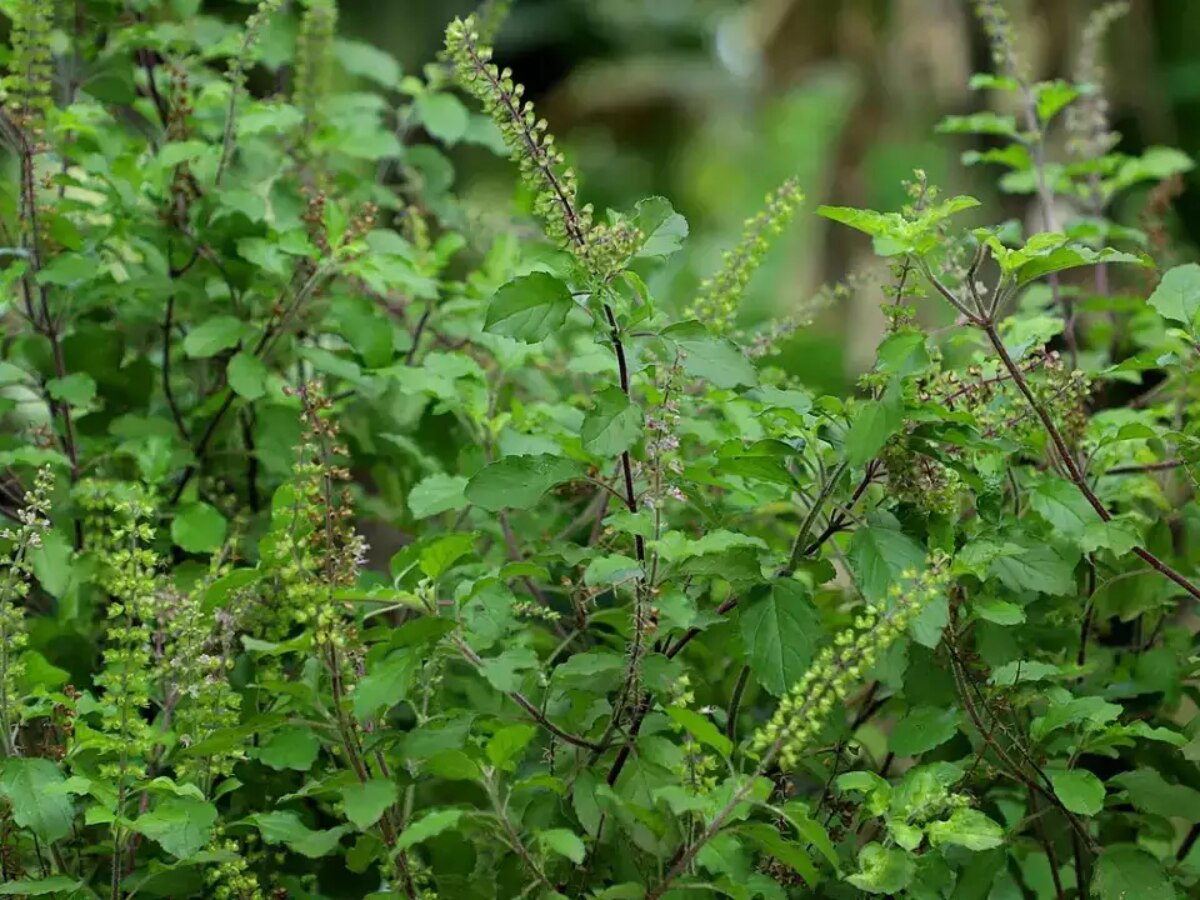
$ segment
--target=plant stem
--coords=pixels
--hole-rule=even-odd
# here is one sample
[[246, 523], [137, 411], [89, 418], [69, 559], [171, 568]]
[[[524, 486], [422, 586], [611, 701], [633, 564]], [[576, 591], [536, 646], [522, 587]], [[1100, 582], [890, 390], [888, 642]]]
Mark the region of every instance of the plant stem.
[[[1019, 390], [1042, 423], [1072, 482], [1104, 522], [1110, 522], [1113, 516], [1092, 490], [1083, 476], [1061, 433], [1047, 412], [1033, 394], [1023, 373], [1011, 357], [997, 331], [994, 322], [989, 321], [984, 326], [985, 333]], [[1195, 599], [1200, 600], [1200, 590], [1186, 578], [1151, 552], [1143, 547], [1134, 547], [1133, 552], [1162, 575], [1178, 585]]]

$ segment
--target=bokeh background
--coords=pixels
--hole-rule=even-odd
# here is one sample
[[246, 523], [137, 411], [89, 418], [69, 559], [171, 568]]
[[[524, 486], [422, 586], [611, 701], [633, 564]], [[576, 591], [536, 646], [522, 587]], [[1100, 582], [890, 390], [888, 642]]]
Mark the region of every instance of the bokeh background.
[[[749, 292], [746, 315], [753, 318], [803, 309], [822, 288], [856, 273], [862, 277], [789, 342], [783, 362], [817, 389], [844, 391], [870, 360], [882, 326], [876, 280], [883, 275], [861, 235], [826, 224], [812, 212], [822, 202], [893, 210], [904, 201], [903, 181], [919, 166], [945, 191], [971, 193], [984, 201], [991, 222], [1026, 216], [1027, 198], [999, 195], [993, 170], [963, 167], [958, 160], [977, 138], [936, 134], [935, 125], [945, 115], [985, 110], [995, 97], [966, 88], [970, 73], [992, 68], [985, 39], [967, 0], [517, 0], [498, 40], [497, 59], [523, 81], [580, 173], [583, 196], [598, 206], [625, 209], [647, 194], [666, 195], [690, 222], [694, 242], [669, 288], [683, 291], [719, 263], [719, 256], [766, 193], [789, 174], [797, 175], [807, 200]], [[1133, 154], [1155, 144], [1175, 146], [1194, 156], [1200, 149], [1200, 3], [1193, 0], [1136, 0], [1109, 36], [1105, 83], [1122, 149]], [[472, 0], [341, 0], [344, 32], [390, 51], [413, 73], [435, 56], [446, 21], [473, 8]], [[1098, 0], [1008, 0], [1027, 70], [1035, 78], [1071, 78], [1085, 21]], [[457, 187], [483, 207], [513, 185], [510, 168], [481, 150], [461, 148], [452, 153]], [[1200, 191], [1188, 180], [1167, 218], [1183, 249], [1200, 240]], [[1117, 217], [1136, 225], [1151, 186], [1124, 199]]]

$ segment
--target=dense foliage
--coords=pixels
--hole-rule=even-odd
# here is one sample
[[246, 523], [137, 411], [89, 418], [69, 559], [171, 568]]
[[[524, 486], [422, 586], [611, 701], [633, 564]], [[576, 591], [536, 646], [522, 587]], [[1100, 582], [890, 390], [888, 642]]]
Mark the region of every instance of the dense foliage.
[[[415, 77], [373, 47], [337, 37], [335, 0], [263, 1], [240, 26], [201, 11], [199, 0], [80, 1], [70, 15], [48, 0], [12, 0], [0, 127], [8, 153], [0, 231], [0, 466], [0, 896], [361, 898], [669, 897], [1164, 898], [1192, 895], [1200, 881], [1200, 739], [1193, 653], [1200, 523], [1193, 500], [1200, 266], [1168, 266], [1160, 198], [1137, 227], [1108, 217], [1120, 196], [1191, 168], [1177, 150], [1121, 155], [1106, 119], [1101, 46], [1120, 4], [1096, 12], [1075, 81], [1031, 82], [998, 0], [976, 4], [993, 48], [994, 72], [973, 79], [993, 110], [946, 120], [942, 131], [978, 136], [963, 162], [998, 167], [1003, 190], [1031, 198], [1033, 221], [993, 224], [970, 196], [944, 196], [918, 171], [900, 212], [821, 207], [819, 214], [869, 235], [892, 275], [879, 289], [889, 327], [855, 397], [816, 396], [781, 370], [779, 344], [804, 318], [747, 327], [738, 300], [775, 236], [803, 204], [793, 180], [781, 185], [721, 259], [695, 259], [685, 220], [660, 196], [603, 215], [585, 204], [553, 135], [489, 48], [508, 5], [495, 0], [448, 26], [444, 53]], [[511, 155], [519, 181], [512, 207], [476, 209], [456, 196], [451, 151]]]

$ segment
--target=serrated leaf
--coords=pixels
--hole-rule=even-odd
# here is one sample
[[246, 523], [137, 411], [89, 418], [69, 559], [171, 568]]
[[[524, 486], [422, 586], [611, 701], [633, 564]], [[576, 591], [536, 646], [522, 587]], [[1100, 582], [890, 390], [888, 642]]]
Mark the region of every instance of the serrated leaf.
[[230, 315], [225, 314], [211, 317], [191, 330], [184, 340], [184, 350], [187, 356], [193, 358], [208, 358], [224, 350], [234, 347], [246, 336], [248, 329], [240, 320]]
[[1200, 264], [1188, 263], [1183, 265], [1176, 266], [1166, 272], [1147, 302], [1165, 318], [1191, 329], [1197, 313], [1200, 308]]
[[781, 696], [804, 675], [823, 636], [820, 619], [805, 587], [799, 581], [787, 580], [775, 584], [759, 599], [741, 611], [740, 628], [748, 664], [758, 681], [772, 694]]
[[64, 783], [65, 778], [58, 766], [44, 758], [7, 757], [0, 771], [0, 794], [10, 805], [13, 819], [18, 826], [28, 829], [44, 842], [56, 842], [70, 833], [73, 816], [72, 800], [67, 794], [53, 790]]
[[916, 872], [916, 865], [911, 855], [899, 849], [885, 847], [878, 843], [873, 842], [864, 846], [858, 856], [859, 871], [846, 877], [846, 881], [861, 890], [873, 894], [895, 894], [900, 892], [910, 884]]
[[921, 706], [910, 709], [896, 724], [889, 741], [889, 748], [899, 756], [916, 756], [933, 749], [951, 739], [957, 734], [961, 716], [958, 709], [954, 707], [944, 708]]
[[62, 401], [74, 406], [85, 406], [95, 398], [98, 386], [92, 377], [84, 373], [74, 373], [61, 378], [50, 379], [46, 384], [47, 391], [54, 399]]
[[270, 732], [266, 737], [263, 744], [258, 750], [258, 759], [271, 768], [280, 771], [284, 770], [307, 771], [312, 768], [320, 752], [320, 742], [311, 728], [307, 726], [288, 726]]
[[382, 709], [389, 708], [402, 701], [407, 697], [414, 675], [419, 670], [420, 661], [410, 648], [392, 653], [384, 659], [369, 665], [367, 674], [356, 684], [353, 696], [354, 715], [361, 720], [375, 715]]
[[643, 417], [640, 408], [632, 403], [619, 387], [611, 386], [596, 394], [594, 407], [584, 419], [580, 435], [584, 449], [596, 455], [604, 457], [614, 457], [629, 449], [637, 440], [643, 429]]
[[23, 878], [7, 881], [0, 885], [0, 896], [22, 896], [26, 897], [56, 895], [71, 895], [85, 887], [85, 883], [81, 880], [65, 875], [53, 875], [42, 879]]
[[431, 811], [410, 825], [398, 836], [395, 845], [395, 850], [405, 850], [439, 834], [457, 825], [463, 814], [463, 810], [453, 809], [442, 809]]
[[547, 454], [507, 456], [485, 467], [470, 479], [465, 489], [466, 499], [472, 504], [493, 512], [505, 508], [526, 509], [534, 506], [551, 487], [579, 476], [582, 466], [574, 461]]
[[685, 730], [696, 740], [716, 750], [723, 756], [729, 756], [733, 748], [732, 742], [716, 726], [709, 718], [688, 708], [672, 705], [667, 708], [667, 715]]
[[575, 833], [567, 829], [550, 829], [538, 832], [537, 839], [542, 846], [564, 857], [578, 865], [583, 863], [587, 852], [586, 844]]
[[248, 820], [258, 828], [264, 841], [268, 843], [283, 844], [306, 858], [315, 859], [331, 854], [337, 849], [341, 839], [349, 830], [346, 825], [326, 830], [314, 830], [307, 827], [295, 812], [287, 811], [274, 811], [250, 816]]
[[1161, 864], [1147, 852], [1131, 845], [1118, 845], [1105, 848], [1097, 864], [1093, 881], [1093, 887], [1099, 900], [1177, 900], [1178, 895], [1167, 876]]
[[562, 328], [567, 316], [575, 306], [570, 291], [562, 281], [544, 272], [536, 272], [517, 278], [502, 286], [489, 303], [484, 326], [486, 331], [507, 336], [529, 343], [540, 342]]
[[897, 432], [903, 423], [903, 403], [898, 389], [889, 388], [881, 399], [864, 401], [856, 406], [853, 420], [846, 438], [847, 461], [853, 466], [861, 466], [875, 457], [893, 434]]
[[1090, 771], [1079, 769], [1072, 770], [1050, 770], [1048, 774], [1055, 794], [1067, 809], [1079, 815], [1094, 816], [1104, 808], [1105, 790], [1104, 784]]
[[712, 335], [701, 323], [693, 321], [676, 324], [662, 332], [662, 337], [675, 345], [683, 354], [683, 368], [691, 376], [709, 381], [713, 386], [723, 389], [729, 389], [741, 386], [754, 386], [757, 382], [757, 374], [753, 365], [739, 349], [729, 340]]
[[467, 505], [465, 489], [469, 480], [463, 476], [440, 474], [429, 475], [416, 484], [409, 493], [407, 501], [410, 511], [415, 519], [422, 519], [445, 512], [459, 510]]
[[970, 808], [960, 808], [955, 810], [948, 820], [931, 823], [926, 830], [931, 843], [934, 847], [946, 844], [961, 846], [975, 851], [988, 850], [999, 846], [1005, 841], [1002, 827], [978, 810]]
[[398, 799], [398, 789], [395, 783], [389, 780], [375, 778], [365, 782], [353, 784], [342, 789], [342, 799], [347, 819], [360, 830], [364, 831], [376, 823], [387, 809], [391, 807]]
[[172, 540], [180, 547], [190, 553], [210, 553], [220, 549], [224, 542], [228, 526], [225, 517], [213, 507], [204, 503], [193, 503], [181, 509], [172, 522], [171, 529]]
[[449, 145], [453, 145], [463, 138], [467, 130], [469, 119], [468, 110], [458, 97], [449, 93], [427, 91], [417, 96], [414, 105], [418, 118], [430, 134]]
[[531, 725], [518, 724], [499, 729], [488, 741], [486, 751], [488, 758], [495, 767], [502, 770], [514, 770], [518, 761], [528, 745], [536, 735], [537, 729]]
[[265, 394], [268, 371], [264, 363], [257, 356], [241, 350], [232, 357], [227, 367], [227, 378], [230, 386], [237, 395], [247, 400], [256, 400]]
[[209, 802], [192, 798], [180, 797], [166, 799], [149, 812], [139, 817], [133, 824], [134, 830], [154, 840], [170, 854], [182, 860], [200, 851], [211, 842], [218, 815], [216, 807]]
[[653, 258], [669, 256], [681, 248], [688, 233], [688, 224], [685, 218], [674, 210], [669, 201], [662, 197], [651, 197], [638, 202], [636, 206], [633, 221], [643, 235], [643, 243], [636, 255], [643, 258]]

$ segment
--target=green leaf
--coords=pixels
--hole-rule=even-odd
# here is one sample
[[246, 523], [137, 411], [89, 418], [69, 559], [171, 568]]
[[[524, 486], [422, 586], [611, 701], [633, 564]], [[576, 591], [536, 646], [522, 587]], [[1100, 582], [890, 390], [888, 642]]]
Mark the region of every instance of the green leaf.
[[1181, 818], [1193, 823], [1200, 823], [1200, 790], [1182, 784], [1168, 783], [1157, 770], [1146, 767], [1142, 767], [1135, 770], [1121, 773], [1109, 779], [1111, 783], [1125, 789], [1133, 806], [1140, 811], [1168, 818]]
[[845, 878], [849, 883], [863, 891], [873, 894], [893, 894], [902, 891], [913, 879], [916, 869], [914, 859], [907, 853], [898, 849], [885, 847], [879, 843], [873, 842], [864, 846], [858, 856], [859, 871]]
[[430, 134], [449, 145], [457, 143], [466, 133], [469, 120], [468, 110], [454, 94], [429, 91], [416, 96], [414, 105], [418, 118]]
[[1178, 323], [1190, 330], [1200, 307], [1200, 264], [1189, 263], [1176, 266], [1166, 272], [1147, 302], [1165, 318]]
[[64, 783], [65, 778], [57, 765], [45, 758], [8, 757], [4, 759], [0, 773], [0, 795], [10, 803], [13, 819], [19, 827], [30, 829], [43, 842], [57, 841], [69, 834], [74, 815], [71, 797], [53, 790]]
[[600, 586], [615, 585], [643, 576], [642, 566], [636, 559], [620, 554], [613, 554], [594, 558], [588, 565], [584, 573], [584, 584], [591, 587]]
[[463, 811], [458, 809], [440, 809], [429, 812], [406, 828], [397, 838], [395, 845], [395, 850], [405, 850], [456, 826], [463, 815]]
[[569, 289], [562, 281], [544, 272], [536, 272], [517, 278], [502, 286], [489, 303], [484, 327], [486, 331], [507, 336], [528, 343], [540, 342], [561, 329], [568, 315], [576, 306]]
[[520, 724], [505, 727], [499, 730], [489, 739], [486, 749], [487, 756], [494, 766], [502, 770], [514, 770], [526, 748], [538, 731], [535, 726]]
[[581, 472], [582, 466], [574, 461], [548, 454], [507, 456], [483, 468], [470, 479], [465, 489], [466, 500], [488, 511], [496, 511], [506, 508], [526, 509], [535, 505], [549, 488], [577, 477]]
[[184, 797], [172, 797], [161, 802], [154, 809], [138, 818], [132, 825], [135, 830], [155, 841], [173, 856], [183, 859], [197, 853], [211, 842], [218, 815], [216, 807], [207, 801]]
[[758, 600], [743, 609], [740, 616], [740, 628], [749, 667], [763, 687], [776, 696], [781, 696], [804, 675], [823, 636], [820, 619], [805, 587], [797, 580], [778, 581]]
[[1079, 815], [1094, 816], [1104, 808], [1105, 787], [1098, 777], [1089, 771], [1081, 769], [1072, 770], [1052, 770], [1048, 772], [1055, 794], [1067, 809]]
[[853, 466], [861, 466], [875, 457], [893, 434], [897, 432], [903, 423], [903, 403], [898, 390], [898, 383], [894, 382], [895, 388], [890, 387], [881, 399], [865, 401], [857, 406], [852, 424], [846, 438], [847, 461]]
[[905, 570], [918, 570], [924, 567], [925, 553], [917, 543], [900, 529], [900, 523], [888, 513], [877, 513], [868, 517], [867, 526], [856, 530], [851, 541], [849, 557], [859, 588], [869, 601], [878, 602], [885, 600], [890, 586], [899, 580]]
[[243, 350], [232, 357], [227, 367], [227, 378], [230, 386], [237, 395], [247, 400], [256, 400], [265, 394], [268, 371], [265, 365], [257, 356]]
[[422, 519], [445, 512], [459, 510], [467, 505], [465, 491], [468, 481], [464, 476], [440, 474], [429, 475], [416, 484], [409, 493], [407, 502], [414, 519]]
[[390, 780], [375, 778], [365, 782], [353, 784], [342, 789], [342, 799], [347, 819], [360, 830], [365, 831], [377, 822], [386, 810], [396, 803], [398, 796], [398, 786]]
[[399, 86], [402, 70], [398, 62], [389, 54], [372, 44], [338, 37], [333, 41], [334, 53], [338, 61], [348, 74], [368, 79], [382, 87], [390, 89]]
[[595, 398], [595, 405], [585, 418], [581, 430], [582, 446], [589, 452], [602, 457], [616, 457], [635, 443], [643, 430], [643, 417], [640, 408], [632, 403], [619, 387], [611, 386], [599, 392]]
[[586, 845], [575, 833], [569, 830], [559, 828], [540, 831], [537, 835], [537, 840], [543, 847], [564, 857], [578, 865], [583, 863], [587, 852]]
[[227, 530], [227, 522], [223, 515], [213, 507], [204, 503], [193, 503], [180, 510], [171, 524], [171, 535], [174, 543], [189, 553], [210, 553], [219, 550], [225, 541]]
[[753, 366], [740, 349], [727, 339], [715, 337], [699, 322], [692, 321], [674, 325], [662, 332], [662, 337], [672, 343], [683, 353], [683, 369], [691, 376], [709, 381], [713, 386], [722, 389], [729, 389], [741, 386], [754, 386], [757, 382], [757, 374]]
[[81, 880], [65, 875], [52, 875], [47, 878], [39, 879], [23, 878], [7, 881], [0, 885], [0, 896], [44, 896], [54, 894], [70, 895], [84, 888], [86, 884]]
[[414, 676], [418, 670], [420, 662], [415, 653], [408, 650], [400, 650], [392, 653], [383, 660], [369, 666], [367, 675], [360, 680], [353, 693], [353, 707], [356, 718], [363, 719], [373, 716], [382, 708], [390, 708], [407, 697]]
[[454, 533], [440, 536], [421, 549], [419, 557], [419, 566], [426, 576], [435, 581], [452, 568], [459, 559], [473, 552], [477, 537], [475, 533]]
[[956, 707], [942, 708], [927, 706], [920, 706], [909, 710], [897, 723], [889, 741], [889, 748], [899, 756], [916, 756], [933, 749], [951, 739], [957, 734], [960, 717], [959, 711]]
[[1093, 880], [1093, 888], [1099, 900], [1175, 900], [1178, 896], [1160, 863], [1148, 853], [1131, 845], [1113, 845], [1104, 849], [1097, 864]]
[[1073, 541], [1081, 540], [1089, 526], [1101, 521], [1098, 515], [1073, 483], [1059, 478], [1039, 482], [1029, 494], [1030, 505], [1057, 533]]
[[284, 770], [307, 771], [313, 766], [320, 752], [320, 743], [314, 731], [309, 726], [289, 726], [272, 731], [268, 734], [265, 741], [258, 751], [258, 759], [271, 768], [280, 771]]
[[538, 660], [536, 652], [528, 647], [511, 647], [497, 656], [485, 659], [481, 668], [481, 673], [495, 689], [504, 692], [512, 692], [520, 689], [521, 673], [537, 666]]
[[711, 747], [723, 756], [727, 757], [732, 753], [733, 745], [729, 738], [722, 734], [713, 722], [705, 716], [687, 708], [674, 705], [667, 707], [667, 715], [684, 729], [696, 740]]
[[636, 255], [643, 258], [653, 258], [669, 256], [681, 248], [688, 233], [688, 225], [686, 219], [675, 211], [669, 201], [661, 197], [651, 197], [638, 202], [636, 206], [633, 221], [644, 237], [643, 245]]
[[96, 397], [97, 385], [92, 377], [84, 373], [74, 373], [61, 378], [50, 379], [46, 384], [47, 390], [54, 399], [63, 401], [73, 406], [86, 406]]
[[990, 572], [1013, 591], [1031, 591], [1061, 596], [1073, 593], [1077, 587], [1074, 574], [1075, 562], [1067, 559], [1051, 544], [1022, 537], [1006, 544], [1002, 552], [991, 561]]
[[952, 844], [976, 851], [987, 850], [1001, 845], [1004, 840], [1003, 828], [977, 809], [967, 808], [960, 808], [955, 810], [948, 820], [931, 823], [926, 830], [932, 845]]
[[292, 850], [307, 858], [314, 859], [329, 855], [337, 849], [341, 838], [350, 830], [346, 825], [326, 830], [313, 830], [304, 825], [296, 813], [289, 811], [275, 811], [267, 813], [260, 813], [250, 816], [248, 820], [258, 828], [265, 842], [286, 845]]
[[190, 358], [206, 358], [211, 357], [222, 351], [235, 346], [248, 334], [249, 330], [240, 320], [230, 315], [225, 314], [212, 317], [190, 331], [184, 341], [184, 351]]

